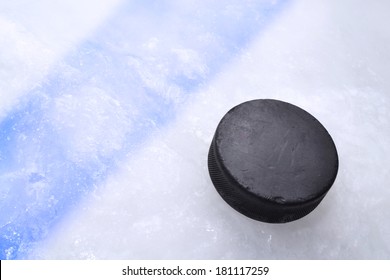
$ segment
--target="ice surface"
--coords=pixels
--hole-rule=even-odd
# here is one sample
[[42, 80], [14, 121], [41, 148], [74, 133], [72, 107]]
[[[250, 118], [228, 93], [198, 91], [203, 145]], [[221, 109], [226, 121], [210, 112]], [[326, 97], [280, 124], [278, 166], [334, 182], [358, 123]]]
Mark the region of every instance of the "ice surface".
[[8, 111], [17, 104], [22, 95], [28, 94], [30, 90], [40, 84], [49, 72], [51, 66], [71, 48], [85, 38], [86, 34], [93, 32], [100, 22], [110, 15], [111, 11], [114, 10], [120, 0], [103, 0], [98, 2], [90, 0], [79, 1], [75, 0], [64, 1], [56, 0], [42, 0], [35, 2], [24, 0], [1, 0], [0, 5], [0, 99], [0, 121]]
[[[389, 83], [390, 63], [390, 30], [387, 15], [390, 5], [385, 1], [323, 1], [155, 1], [122, 3], [118, 6], [107, 4], [111, 16], [96, 7], [87, 23], [79, 22], [80, 28], [70, 27], [62, 42], [56, 43], [62, 27], [60, 20], [50, 28], [24, 21], [25, 4], [9, 4], [0, 17], [0, 33], [6, 35], [0, 43], [1, 82], [0, 165], [0, 240], [1, 258], [76, 259], [163, 259], [169, 258], [220, 259], [264, 258], [268, 259], [321, 258], [373, 259], [390, 257], [390, 213], [388, 209], [390, 173], [387, 167], [390, 157]], [[217, 194], [208, 176], [207, 153], [214, 131], [221, 117], [234, 105], [254, 98], [276, 98], [298, 105], [318, 118], [332, 135], [339, 152], [340, 170], [334, 186], [317, 209], [305, 218], [288, 224], [272, 225], [251, 220], [234, 211]], [[83, 0], [80, 7], [70, 1], [75, 20], [91, 2]], [[60, 19], [66, 17], [66, 13], [53, 7]], [[37, 8], [37, 13], [48, 14]]]

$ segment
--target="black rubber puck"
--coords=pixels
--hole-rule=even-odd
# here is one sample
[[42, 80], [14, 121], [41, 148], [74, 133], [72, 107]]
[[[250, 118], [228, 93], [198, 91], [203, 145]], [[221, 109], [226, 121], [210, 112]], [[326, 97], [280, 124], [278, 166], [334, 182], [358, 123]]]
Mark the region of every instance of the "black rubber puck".
[[208, 157], [208, 166], [211, 179], [216, 189], [225, 201], [240, 213], [257, 220], [270, 223], [283, 223], [299, 219], [314, 210], [324, 197], [331, 187], [336, 177], [338, 169], [338, 157], [335, 145], [330, 135], [320, 122], [307, 112], [294, 105], [277, 100], [263, 99], [245, 102], [233, 108], [223, 117], [218, 126], [211, 144]]

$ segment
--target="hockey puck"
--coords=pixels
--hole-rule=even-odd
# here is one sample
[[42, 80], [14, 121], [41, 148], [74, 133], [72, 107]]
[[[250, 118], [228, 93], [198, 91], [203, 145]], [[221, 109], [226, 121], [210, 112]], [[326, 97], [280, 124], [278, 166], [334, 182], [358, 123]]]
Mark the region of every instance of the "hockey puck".
[[217, 191], [228, 204], [239, 212], [253, 219], [270, 223], [284, 223], [299, 219], [314, 210], [324, 197], [331, 187], [336, 177], [338, 169], [338, 157], [335, 145], [330, 135], [321, 123], [306, 111], [292, 104], [276, 100], [266, 99], [259, 99], [243, 103], [231, 109], [222, 119], [217, 128], [211, 144], [208, 156], [208, 166], [211, 179]]

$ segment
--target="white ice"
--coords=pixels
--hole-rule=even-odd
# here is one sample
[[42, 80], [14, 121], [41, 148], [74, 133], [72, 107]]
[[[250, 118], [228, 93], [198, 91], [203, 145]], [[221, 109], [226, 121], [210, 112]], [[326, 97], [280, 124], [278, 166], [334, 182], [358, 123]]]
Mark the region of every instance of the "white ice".
[[[67, 213], [56, 226], [50, 229], [45, 238], [34, 244], [27, 258], [50, 259], [384, 259], [390, 258], [390, 172], [388, 167], [390, 160], [390, 26], [388, 18], [389, 1], [296, 0], [288, 3], [280, 14], [222, 67], [216, 74], [199, 87], [194, 87], [194, 93], [187, 95], [168, 78], [180, 71], [187, 79], [209, 75], [207, 57], [185, 46], [180, 27], [165, 34], [171, 41], [162, 41], [158, 38], [138, 38], [159, 60], [155, 63], [149, 59], [143, 64], [137, 55], [129, 58], [142, 84], [131, 88], [135, 91], [145, 87], [162, 95], [162, 99], [173, 104], [176, 116], [168, 122], [155, 126], [135, 149], [128, 148], [123, 156], [116, 155], [126, 144], [126, 136], [138, 124], [132, 122], [142, 113], [143, 91], [132, 105], [121, 105], [128, 101], [125, 96], [110, 94], [105, 83], [82, 82], [80, 93], [69, 92], [54, 98], [53, 108], [46, 109], [50, 120], [64, 137], [67, 160], [81, 164], [92, 155], [98, 157], [115, 156], [117, 162], [105, 179]], [[333, 137], [339, 153], [340, 167], [335, 184], [317, 209], [302, 219], [286, 224], [275, 225], [258, 222], [242, 216], [226, 204], [215, 190], [209, 178], [207, 167], [207, 153], [215, 129], [221, 117], [232, 107], [242, 102], [257, 98], [273, 98], [290, 102], [306, 110], [319, 119]], [[41, 25], [25, 32], [18, 25], [20, 19], [0, 17], [0, 33], [15, 46], [0, 53], [0, 76], [0, 117], [7, 114], [25, 92], [47, 76], [53, 63], [66, 52], [69, 40], [81, 40], [81, 33], [54, 46], [56, 26], [47, 31]], [[103, 23], [104, 13], [97, 8], [88, 30]], [[184, 3], [185, 9], [176, 6], [181, 1], [173, 1], [171, 10], [187, 11], [196, 6], [192, 0]], [[119, 53], [132, 47], [118, 45], [115, 50]], [[238, 6], [231, 5], [230, 12], [238, 12]], [[46, 36], [48, 43], [32, 36]], [[35, 57], [41, 50], [49, 55]], [[202, 12], [206, 5], [199, 5], [197, 11]], [[146, 55], [148, 51], [140, 50], [137, 54]], [[66, 12], [58, 11], [58, 16], [66, 16]], [[85, 141], [75, 141], [74, 134]], [[126, 35], [126, 30], [119, 30], [120, 34]], [[68, 30], [78, 30], [74, 25]], [[87, 8], [91, 1], [84, 1]]]

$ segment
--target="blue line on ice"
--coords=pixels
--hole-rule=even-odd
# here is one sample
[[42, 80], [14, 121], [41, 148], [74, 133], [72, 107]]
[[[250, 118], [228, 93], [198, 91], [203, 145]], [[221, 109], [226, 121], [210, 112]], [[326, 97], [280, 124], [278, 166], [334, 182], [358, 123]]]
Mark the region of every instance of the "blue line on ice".
[[81, 198], [95, 188], [119, 162], [123, 154], [131, 153], [156, 128], [174, 118], [177, 107], [183, 105], [187, 95], [206, 83], [231, 59], [250, 42], [283, 6], [288, 1], [250, 1], [224, 1], [196, 3], [187, 6], [178, 1], [151, 1], [126, 4], [120, 8], [112, 19], [100, 28], [96, 34], [75, 49], [53, 69], [49, 77], [27, 95], [0, 124], [0, 259], [24, 258], [32, 248], [33, 244], [47, 235], [51, 227], [61, 219], [71, 207], [75, 206]]

